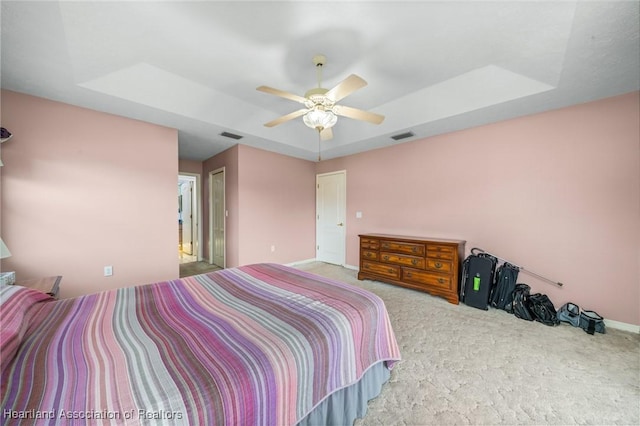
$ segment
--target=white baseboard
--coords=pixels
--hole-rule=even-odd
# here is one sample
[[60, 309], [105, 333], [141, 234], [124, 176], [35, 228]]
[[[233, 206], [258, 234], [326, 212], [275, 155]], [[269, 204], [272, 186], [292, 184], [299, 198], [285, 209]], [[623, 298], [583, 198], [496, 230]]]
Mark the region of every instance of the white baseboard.
[[313, 258], [309, 259], [292, 262], [284, 265], [287, 266], [291, 266], [291, 267], [295, 266], [309, 263], [317, 261], [316, 260], [316, 258]]
[[[295, 266], [309, 263], [318, 261], [318, 259], [316, 258], [312, 258], [310, 259], [295, 261], [284, 265], [289, 266]], [[346, 264], [342, 267], [353, 270], [358, 271], [360, 267]], [[335, 265], [338, 266], [340, 265]]]
[[636, 325], [617, 321], [608, 319], [604, 319], [605, 325], [606, 328], [619, 329], [617, 330], [627, 331], [638, 334], [640, 334], [640, 325]]

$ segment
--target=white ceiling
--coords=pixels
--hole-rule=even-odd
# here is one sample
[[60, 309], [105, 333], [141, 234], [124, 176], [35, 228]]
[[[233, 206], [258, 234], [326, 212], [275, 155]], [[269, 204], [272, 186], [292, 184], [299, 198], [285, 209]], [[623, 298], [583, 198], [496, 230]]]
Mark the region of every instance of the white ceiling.
[[381, 126], [340, 117], [333, 130], [334, 138], [321, 144], [323, 160], [397, 143], [389, 137], [408, 130], [416, 134], [411, 140], [640, 90], [639, 1], [515, 1], [395, 2], [375, 1], [197, 2], [183, 1], [104, 2], [2, 1], [1, 80], [3, 88], [172, 127], [179, 130], [179, 158], [204, 160], [234, 145], [236, 141], [219, 135], [224, 131], [242, 135], [240, 143], [310, 160], [318, 160], [318, 134], [297, 119], [269, 129], [262, 124], [300, 108], [300, 104], [254, 90], [262, 84], [301, 95], [317, 85], [313, 55], [326, 54], [323, 86], [329, 89], [354, 72], [370, 84], [339, 103], [387, 116]]

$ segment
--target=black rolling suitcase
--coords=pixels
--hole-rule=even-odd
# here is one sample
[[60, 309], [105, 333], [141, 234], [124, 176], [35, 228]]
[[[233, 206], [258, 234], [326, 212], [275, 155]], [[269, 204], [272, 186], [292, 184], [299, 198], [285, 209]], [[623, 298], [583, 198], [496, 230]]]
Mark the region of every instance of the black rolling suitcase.
[[490, 305], [495, 308], [504, 310], [512, 314], [513, 292], [515, 288], [519, 271], [519, 267], [506, 262], [505, 262], [496, 270], [495, 283], [490, 299]]
[[473, 248], [470, 254], [463, 263], [463, 269], [460, 300], [467, 305], [484, 310], [488, 310], [490, 296], [494, 282], [495, 269], [498, 262], [497, 258], [485, 253], [475, 254]]

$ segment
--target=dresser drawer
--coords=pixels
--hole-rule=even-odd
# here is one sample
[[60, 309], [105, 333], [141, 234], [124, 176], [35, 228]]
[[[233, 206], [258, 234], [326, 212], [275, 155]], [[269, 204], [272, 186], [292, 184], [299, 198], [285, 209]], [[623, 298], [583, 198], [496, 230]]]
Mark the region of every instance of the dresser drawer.
[[391, 253], [381, 252], [380, 255], [380, 260], [384, 262], [392, 263], [407, 266], [424, 269], [426, 264], [425, 258], [416, 257], [412, 256], [400, 255]]
[[378, 252], [376, 251], [374, 251], [362, 249], [361, 252], [361, 256], [363, 259], [378, 260]]
[[395, 279], [399, 279], [400, 277], [401, 270], [399, 266], [370, 262], [364, 260], [362, 261], [361, 270], [376, 274]]
[[421, 284], [432, 287], [443, 289], [452, 289], [452, 277], [449, 275], [444, 275], [431, 272], [405, 268], [403, 271], [403, 280], [410, 283]]
[[427, 258], [427, 268], [432, 270], [444, 273], [450, 273], [454, 269], [451, 261]]
[[427, 249], [426, 256], [432, 258], [450, 260], [454, 260], [456, 255], [456, 251], [453, 247], [447, 246], [431, 245], [427, 245]]
[[360, 244], [361, 248], [365, 249], [369, 249], [376, 250], [379, 248], [379, 240], [366, 238], [361, 238]]
[[424, 244], [412, 243], [405, 242], [383, 241], [380, 248], [386, 251], [412, 255], [419, 256], [424, 256], [426, 251]]

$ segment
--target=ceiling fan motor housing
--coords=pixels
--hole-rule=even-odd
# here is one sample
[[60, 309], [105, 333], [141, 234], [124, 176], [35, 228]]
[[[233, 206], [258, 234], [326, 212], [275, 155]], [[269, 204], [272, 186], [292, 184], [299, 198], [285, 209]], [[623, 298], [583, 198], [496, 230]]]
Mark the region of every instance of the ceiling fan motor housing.
[[305, 98], [308, 98], [304, 105], [308, 108], [313, 108], [319, 106], [321, 106], [327, 109], [333, 108], [331, 107], [336, 103], [325, 95], [328, 91], [328, 90], [320, 87], [311, 89], [304, 94]]

